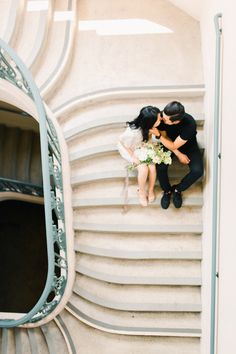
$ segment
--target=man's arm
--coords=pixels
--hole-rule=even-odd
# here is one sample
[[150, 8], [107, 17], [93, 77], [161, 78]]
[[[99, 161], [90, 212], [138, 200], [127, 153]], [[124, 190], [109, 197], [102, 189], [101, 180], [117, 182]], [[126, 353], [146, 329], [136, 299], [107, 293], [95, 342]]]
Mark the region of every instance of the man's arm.
[[186, 155], [182, 153], [177, 149], [176, 150], [172, 150], [172, 151], [176, 156], [181, 163], [184, 164], [189, 164], [190, 160], [187, 155]]
[[[159, 137], [159, 139], [161, 142], [165, 147], [173, 152], [182, 164], [188, 164], [190, 161], [187, 155], [184, 154], [179, 151], [178, 148], [184, 145], [187, 141], [180, 138], [180, 136], [177, 137], [173, 143], [167, 135], [166, 131], [161, 131], [161, 134], [160, 131], [158, 129], [154, 128], [152, 130], [151, 128], [151, 133]], [[160, 134], [160, 138], [159, 136]]]
[[165, 131], [160, 132], [157, 128], [153, 128], [149, 131], [153, 134], [158, 137], [164, 146], [168, 149], [173, 151], [184, 145], [187, 141], [180, 138], [180, 136], [177, 137], [174, 142], [170, 140]]

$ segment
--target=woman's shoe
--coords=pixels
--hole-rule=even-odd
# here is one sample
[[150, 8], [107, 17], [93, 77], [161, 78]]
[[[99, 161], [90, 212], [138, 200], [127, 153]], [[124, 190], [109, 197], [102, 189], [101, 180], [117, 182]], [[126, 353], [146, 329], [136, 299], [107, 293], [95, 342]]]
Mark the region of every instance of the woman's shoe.
[[149, 193], [151, 192], [149, 192], [148, 197], [148, 201], [149, 203], [153, 203], [155, 201], [156, 197], [154, 192]]
[[141, 206], [146, 207], [148, 205], [147, 200], [147, 199], [146, 195], [142, 194], [139, 192], [139, 201]]

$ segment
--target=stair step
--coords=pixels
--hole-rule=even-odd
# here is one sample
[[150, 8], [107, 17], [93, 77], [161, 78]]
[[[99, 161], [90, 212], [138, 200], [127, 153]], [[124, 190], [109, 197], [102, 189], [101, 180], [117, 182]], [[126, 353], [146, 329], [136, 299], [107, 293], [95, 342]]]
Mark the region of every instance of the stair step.
[[40, 327], [36, 327], [38, 328], [31, 328], [27, 329], [31, 348], [32, 354], [40, 354], [41, 352], [45, 354], [50, 354], [49, 352], [47, 343]]
[[[93, 207], [114, 206], [123, 206], [124, 204], [124, 198], [100, 198], [82, 199], [77, 198], [79, 199], [73, 199], [72, 204], [73, 208], [89, 207]], [[197, 197], [184, 197], [183, 200], [183, 205], [190, 206], [198, 206], [198, 207], [203, 205], [203, 198], [204, 197], [201, 196]], [[137, 206], [140, 205], [139, 200], [138, 198], [129, 198], [127, 202], [127, 205]], [[149, 207], [155, 207], [160, 206], [161, 197], [158, 197], [153, 203], [149, 204]]]
[[[73, 195], [72, 204], [78, 200], [83, 199], [87, 200], [96, 199], [101, 199], [108, 200], [111, 198], [120, 198], [124, 200], [124, 186], [125, 178], [121, 179], [107, 180], [104, 186], [104, 181], [100, 180], [95, 181], [88, 184], [81, 184], [73, 187]], [[183, 193], [183, 199], [190, 198], [195, 198], [199, 199], [202, 198], [202, 183], [200, 180], [193, 185]], [[138, 187], [136, 178], [129, 178], [128, 195], [128, 199], [132, 198], [137, 198], [137, 191]], [[162, 196], [162, 191], [158, 184], [158, 181], [156, 181], [155, 191], [156, 197], [160, 199]], [[172, 184], [177, 184], [179, 181], [179, 179], [171, 179]]]
[[[118, 180], [124, 180], [126, 176], [126, 172], [125, 168], [122, 169], [114, 171], [110, 171], [110, 170], [102, 172], [97, 172], [93, 171], [92, 173], [81, 174], [77, 174], [71, 177], [71, 183], [72, 187], [78, 186], [79, 185], [93, 182], [97, 181]], [[170, 180], [183, 177], [184, 173], [184, 169], [181, 171], [173, 171], [170, 176]], [[137, 174], [136, 171], [130, 171], [129, 173], [129, 177], [130, 179], [137, 178]], [[107, 168], [108, 170], [108, 165]]]
[[122, 259], [115, 259], [104, 257], [93, 256], [84, 254], [77, 254], [76, 259], [76, 271], [92, 278], [109, 282], [124, 284], [153, 284], [157, 285], [161, 284], [166, 285], [201, 285], [201, 263], [197, 260], [153, 259], [132, 260]]
[[72, 334], [67, 326], [63, 320], [62, 315], [63, 317], [63, 312], [65, 312], [66, 311], [62, 311], [60, 315], [56, 315], [58, 316], [54, 319], [58, 326], [61, 330], [65, 339], [66, 344], [68, 348], [68, 353], [71, 354], [75, 354], [77, 353], [75, 345], [72, 338]]
[[135, 276], [126, 276], [112, 275], [94, 271], [88, 268], [78, 265], [80, 266], [76, 266], [76, 271], [81, 274], [88, 276], [94, 279], [100, 280], [112, 283], [123, 284], [136, 285], [140, 284], [144, 285], [174, 285], [183, 286], [187, 285], [192, 286], [197, 286], [201, 285], [201, 277], [175, 277], [177, 276], [171, 277], [165, 277]]
[[[121, 158], [117, 152], [113, 152], [109, 157], [104, 155], [99, 156], [97, 159], [96, 156], [86, 159], [78, 160], [71, 165], [71, 179], [72, 183], [74, 182], [81, 183], [78, 179], [82, 177], [84, 184], [91, 180], [92, 176], [98, 179], [102, 179], [104, 174], [104, 179], [108, 179], [110, 174], [114, 174], [114, 177], [112, 176], [109, 178], [118, 178], [115, 176], [120, 173], [121, 175], [126, 177], [127, 173], [127, 167], [131, 164]], [[187, 165], [183, 165], [178, 162], [173, 157], [173, 161], [169, 168], [169, 176], [172, 178], [177, 178], [181, 179], [189, 172], [189, 168]], [[129, 178], [131, 179], [136, 176], [137, 178], [137, 170], [128, 171]], [[158, 172], [158, 165], [157, 167], [157, 174]]]
[[[68, 36], [70, 29], [71, 25], [71, 21], [54, 21], [52, 16], [50, 27], [48, 34], [48, 39], [44, 53], [43, 60], [40, 61], [40, 67], [36, 75], [35, 79], [38, 87], [42, 93], [45, 89], [52, 80], [57, 73], [61, 65], [64, 60], [64, 56], [66, 52], [67, 47], [69, 44]], [[58, 11], [66, 11], [71, 10], [71, 1], [68, 0], [61, 2], [54, 1], [54, 9], [54, 14]]]
[[15, 328], [14, 330], [15, 334], [15, 338], [16, 354], [30, 354], [35, 352], [31, 351], [29, 339], [28, 334], [26, 329], [20, 328]]
[[118, 331], [130, 332], [134, 334], [141, 333], [139, 334], [149, 333], [153, 335], [162, 335], [162, 336], [170, 334], [170, 336], [177, 335], [185, 335], [188, 333], [189, 336], [199, 336], [201, 332], [200, 327], [200, 317], [199, 313], [188, 313], [154, 312], [155, 313], [148, 312], [133, 312], [114, 310], [106, 308], [106, 309], [98, 305], [92, 303], [75, 294], [72, 294], [70, 301], [67, 306], [72, 309], [77, 313], [81, 315], [85, 319], [87, 315], [93, 324], [97, 323], [106, 328], [109, 328]]
[[201, 259], [201, 238], [196, 236], [195, 234], [183, 234], [185, 235], [177, 234], [147, 234], [143, 235], [139, 234], [137, 236], [132, 234], [101, 233], [85, 232], [81, 231], [75, 233], [75, 250], [82, 253], [112, 258], [131, 259]]
[[14, 329], [12, 329], [2, 328], [1, 348], [0, 349], [1, 354], [11, 354], [15, 352], [15, 342]]
[[91, 273], [91, 277], [96, 277], [96, 273], [107, 277], [122, 278], [127, 279], [130, 277], [136, 279], [143, 278], [145, 283], [145, 278], [154, 279], [158, 277], [164, 277], [173, 278], [178, 277], [182, 278], [187, 277], [191, 277], [195, 278], [201, 276], [201, 265], [199, 260], [169, 259], [141, 259], [137, 260], [133, 259], [115, 259], [108, 257], [94, 256], [80, 253], [76, 255], [76, 271], [83, 273], [83, 270], [87, 272]]
[[[124, 225], [129, 225], [135, 228], [144, 226], [143, 220], [145, 220], [146, 227], [156, 227], [157, 229], [163, 225], [168, 225], [172, 226], [173, 223], [180, 226], [201, 226], [201, 208], [197, 207], [179, 208], [181, 209], [171, 208], [167, 210], [159, 208], [158, 213], [156, 208], [144, 207], [137, 205], [130, 208], [124, 213], [123, 209], [119, 206], [110, 208], [109, 206], [84, 208], [75, 209], [74, 214], [74, 220], [76, 224], [78, 221], [82, 224], [100, 224], [100, 223], [109, 225], [113, 227], [117, 225], [118, 229]], [[188, 218], [186, 218], [186, 212], [188, 212]]]
[[203, 229], [201, 225], [144, 225], [127, 225], [115, 224], [117, 225], [98, 224], [86, 223], [74, 222], [74, 229], [80, 231], [108, 232], [125, 233], [165, 233], [169, 234], [184, 233], [190, 233], [201, 234]]
[[[103, 152], [99, 147], [101, 144], [103, 147], [105, 155], [111, 154], [113, 150], [113, 146], [117, 144], [121, 135], [125, 131], [126, 125], [124, 124], [119, 126], [106, 126], [102, 128], [98, 128], [91, 130], [85, 132], [78, 135], [72, 139], [67, 142], [70, 156], [71, 155], [75, 154], [75, 158], [78, 152], [83, 152], [83, 156], [77, 156], [82, 159], [87, 154], [89, 157], [93, 153], [97, 154], [96, 148], [102, 151], [97, 152], [101, 155]], [[205, 147], [205, 142], [203, 126], [199, 126], [198, 129], [197, 139], [201, 147]], [[111, 152], [108, 151], [110, 145]]]
[[[82, 134], [91, 130], [92, 129], [100, 129], [106, 127], [106, 126], [116, 128], [124, 127], [127, 121], [133, 120], [134, 116], [125, 116], [122, 115], [118, 116], [114, 116], [102, 118], [94, 120], [90, 120], [89, 122], [81, 124], [76, 126], [71, 129], [64, 131], [64, 135], [66, 140], [68, 141], [72, 139], [76, 138], [77, 135]], [[203, 118], [196, 118], [197, 125], [199, 126], [203, 126], [204, 120]]]
[[164, 312], [201, 312], [200, 297], [200, 292], [199, 287], [193, 286], [148, 285], [133, 285], [111, 284], [106, 282], [93, 279], [77, 274], [76, 278], [76, 282], [74, 286], [74, 293], [95, 304], [108, 308], [125, 311], [133, 311]]
[[[21, 19], [21, 23], [20, 28], [18, 31], [18, 33], [20, 29], [20, 35], [18, 35], [17, 40], [15, 43], [14, 48], [17, 54], [23, 61], [27, 66], [28, 67], [29, 62], [27, 62], [27, 58], [29, 57], [30, 53], [36, 44], [37, 41], [39, 41], [38, 35], [39, 33], [39, 27], [41, 24], [41, 17], [45, 15], [45, 11], [27, 11], [27, 8], [25, 8], [24, 14]], [[43, 30], [43, 28], [40, 29]]]
[[115, 152], [117, 152], [117, 145], [113, 144], [105, 144], [107, 145], [102, 145], [93, 147], [78, 151], [69, 155], [70, 162], [72, 162], [76, 161], [80, 159], [86, 159], [89, 157], [91, 157], [104, 154]]
[[172, 251], [174, 252], [168, 251], [164, 252], [164, 251], [135, 251], [128, 251], [125, 249], [116, 250], [112, 248], [108, 249], [109, 248], [103, 248], [95, 247], [79, 243], [75, 245], [75, 251], [78, 252], [90, 255], [105, 257], [111, 258], [126, 259], [150, 259], [148, 260], [155, 259], [167, 259], [171, 260], [175, 259], [182, 260], [202, 260], [202, 252], [188, 252]]
[[45, 337], [46, 342], [47, 342], [49, 353], [52, 354], [58, 353], [59, 354], [63, 354], [68, 352], [68, 349], [67, 344], [63, 335], [63, 334], [55, 321], [54, 320], [50, 322], [50, 323], [42, 325], [41, 328], [42, 332]]
[[[98, 156], [106, 155], [106, 159], [109, 154], [113, 154], [115, 153], [119, 154], [117, 146], [117, 144], [105, 144], [107, 145], [103, 145], [93, 146], [86, 149], [81, 149], [79, 150], [77, 146], [77, 151], [73, 153], [70, 153], [69, 158], [70, 162], [73, 163], [79, 160], [81, 160], [91, 158], [98, 158]], [[115, 140], [113, 141], [119, 141], [117, 140], [119, 139]]]

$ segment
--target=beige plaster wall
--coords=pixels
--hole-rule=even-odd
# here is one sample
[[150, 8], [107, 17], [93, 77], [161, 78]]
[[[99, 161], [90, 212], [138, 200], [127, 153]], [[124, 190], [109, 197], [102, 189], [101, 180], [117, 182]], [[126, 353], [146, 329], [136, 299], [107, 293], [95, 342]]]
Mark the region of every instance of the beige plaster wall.
[[236, 57], [236, 44], [233, 38], [235, 31], [235, 19], [234, 17], [236, 6], [235, 2], [231, 0], [225, 1], [218, 1], [208, 0], [204, 4], [201, 22], [202, 36], [202, 42], [204, 65], [204, 74], [207, 94], [205, 99], [207, 160], [208, 158], [207, 182], [205, 186], [205, 218], [204, 222], [205, 228], [203, 248], [203, 283], [204, 283], [202, 295], [203, 303], [203, 326], [202, 353], [207, 354], [210, 352], [209, 338], [210, 330], [210, 302], [211, 298], [210, 293], [211, 243], [211, 236], [212, 186], [212, 148], [213, 142], [211, 138], [213, 130], [214, 106], [214, 76], [215, 44], [214, 15], [221, 11], [223, 15], [223, 71], [222, 94], [222, 113], [221, 146], [222, 157], [220, 169], [221, 177], [219, 185], [221, 190], [220, 197], [220, 228], [219, 251], [219, 287], [217, 299], [217, 321], [216, 354], [232, 354], [236, 351], [233, 345], [235, 339], [236, 315], [236, 287], [234, 283], [236, 272], [236, 256], [235, 209], [236, 191], [234, 187], [234, 176], [236, 172], [236, 168], [234, 160], [234, 154], [236, 150], [235, 129], [236, 125], [235, 121], [236, 109], [235, 92], [234, 85], [236, 77], [235, 65]]
[[62, 102], [67, 98], [97, 90], [105, 89], [113, 87], [159, 85], [182, 85], [203, 84], [201, 57], [200, 30], [199, 22], [183, 12], [166, 0], [133, 0], [129, 1], [121, 0], [112, 1], [106, 0], [81, 0], [78, 4], [78, 20], [145, 19], [169, 28], [174, 33], [162, 34], [150, 34], [105, 36], [97, 35], [95, 31], [78, 31], [74, 47], [74, 54], [70, 70], [63, 83], [63, 90], [59, 88], [58, 92], [52, 100], [53, 106]]
[[236, 76], [235, 64], [236, 60], [235, 23], [235, 18], [236, 4], [234, 0], [229, 0], [221, 3], [221, 7], [223, 15], [223, 40], [224, 44], [223, 67], [223, 86], [222, 109], [222, 151], [221, 186], [222, 190], [221, 197], [220, 238], [220, 250], [219, 271], [220, 275], [219, 288], [219, 320], [218, 343], [218, 354], [226, 353], [230, 354], [235, 352], [234, 344], [235, 340], [236, 316], [236, 287], [235, 283], [236, 273], [236, 247], [235, 214], [236, 188], [235, 190], [234, 181], [236, 173], [236, 168], [234, 155], [236, 151], [236, 141], [235, 137], [236, 123], [235, 119], [236, 113], [235, 86]]
[[190, 0], [192, 1], [186, 0], [168, 0], [176, 6], [183, 10], [183, 11], [187, 13], [198, 20], [200, 20], [201, 16], [203, 1], [205, 0]]

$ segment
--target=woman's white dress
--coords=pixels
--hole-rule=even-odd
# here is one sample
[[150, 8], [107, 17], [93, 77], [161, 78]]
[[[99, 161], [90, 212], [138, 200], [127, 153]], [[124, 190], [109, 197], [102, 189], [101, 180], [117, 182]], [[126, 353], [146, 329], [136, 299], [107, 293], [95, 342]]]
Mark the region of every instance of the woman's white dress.
[[128, 152], [125, 148], [131, 149], [133, 151], [138, 147], [140, 146], [143, 140], [143, 138], [142, 133], [140, 128], [136, 129], [132, 129], [129, 127], [127, 127], [123, 134], [119, 137], [119, 141], [117, 145], [118, 146], [118, 150], [121, 156], [130, 163], [132, 163], [132, 158]]

